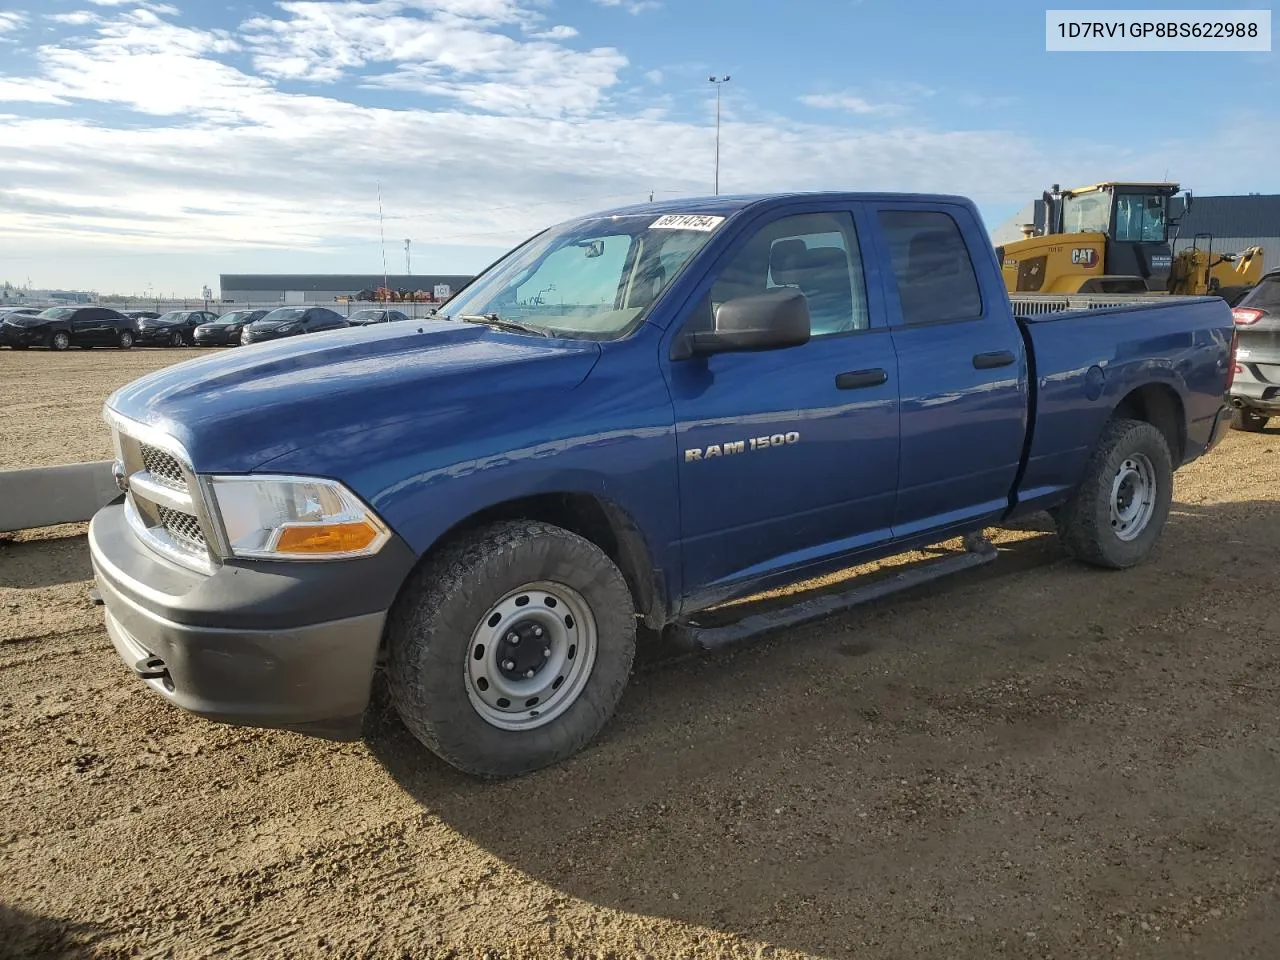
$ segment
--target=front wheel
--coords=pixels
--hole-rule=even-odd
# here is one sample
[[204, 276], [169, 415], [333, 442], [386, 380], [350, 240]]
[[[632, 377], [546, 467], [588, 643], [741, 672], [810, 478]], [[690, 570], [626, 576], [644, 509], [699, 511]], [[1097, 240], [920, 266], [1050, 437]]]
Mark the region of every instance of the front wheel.
[[178, 331], [174, 331], [169, 338], [169, 343], [171, 347], [182, 347], [184, 344], [184, 339], [182, 333]]
[[1160, 535], [1170, 510], [1173, 477], [1172, 460], [1165, 438], [1152, 424], [1121, 418], [1108, 423], [1087, 465], [1080, 485], [1072, 499], [1062, 506], [1056, 517], [1057, 534], [1070, 554], [1087, 563], [1104, 568], [1123, 569], [1144, 561]]
[[49, 335], [46, 345], [49, 349], [57, 351], [65, 351], [69, 349], [71, 345], [71, 340], [69, 334], [65, 331], [55, 331]]
[[623, 576], [607, 555], [590, 541], [561, 528], [533, 521], [510, 521], [480, 529], [443, 551], [416, 571], [394, 606], [388, 622], [388, 678], [392, 701], [404, 723], [417, 739], [448, 763], [465, 772], [487, 778], [515, 777], [558, 762], [584, 747], [610, 719], [626, 685], [635, 653], [636, 630], [633, 600]]
[[1236, 408], [1232, 410], [1231, 428], [1239, 431], [1256, 433], [1264, 430], [1270, 418], [1247, 408]]

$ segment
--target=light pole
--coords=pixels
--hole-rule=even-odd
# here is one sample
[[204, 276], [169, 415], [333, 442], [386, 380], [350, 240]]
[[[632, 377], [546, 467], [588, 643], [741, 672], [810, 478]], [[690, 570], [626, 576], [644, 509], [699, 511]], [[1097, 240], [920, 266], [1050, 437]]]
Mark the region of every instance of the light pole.
[[720, 141], [721, 121], [721, 86], [725, 83], [730, 81], [731, 77], [727, 75], [720, 77], [712, 76], [708, 78], [710, 83], [714, 84], [716, 88], [716, 136], [715, 159], [715, 195], [719, 194]]

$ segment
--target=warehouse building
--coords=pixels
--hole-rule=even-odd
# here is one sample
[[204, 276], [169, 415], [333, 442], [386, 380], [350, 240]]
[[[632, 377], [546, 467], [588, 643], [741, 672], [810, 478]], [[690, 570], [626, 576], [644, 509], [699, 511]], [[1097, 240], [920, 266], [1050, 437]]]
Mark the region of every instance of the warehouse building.
[[385, 285], [392, 291], [424, 292], [445, 300], [473, 278], [466, 275], [388, 275], [338, 275], [316, 274], [290, 275], [255, 275], [221, 274], [220, 279], [220, 299], [225, 302], [271, 304], [327, 303], [346, 297], [357, 297], [363, 292], [369, 295]]

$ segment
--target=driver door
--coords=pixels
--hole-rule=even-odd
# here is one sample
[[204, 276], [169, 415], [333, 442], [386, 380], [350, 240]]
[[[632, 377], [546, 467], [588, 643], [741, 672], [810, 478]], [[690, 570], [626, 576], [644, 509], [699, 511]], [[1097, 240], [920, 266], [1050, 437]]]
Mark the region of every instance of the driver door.
[[685, 595], [689, 605], [763, 584], [777, 573], [819, 566], [889, 538], [898, 477], [899, 408], [896, 359], [877, 276], [866, 276], [859, 237], [869, 235], [851, 208], [807, 205], [802, 212], [779, 211], [754, 225], [724, 255], [700, 288], [679, 333], [713, 329], [715, 308], [727, 301], [788, 285], [805, 295], [811, 317], [811, 340], [789, 348], [672, 360], [667, 367], [676, 420]]

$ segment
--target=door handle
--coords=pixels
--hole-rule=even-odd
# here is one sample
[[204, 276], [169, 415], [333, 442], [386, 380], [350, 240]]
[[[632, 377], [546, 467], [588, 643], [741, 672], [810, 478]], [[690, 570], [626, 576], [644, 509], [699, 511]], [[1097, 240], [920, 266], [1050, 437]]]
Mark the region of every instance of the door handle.
[[991, 369], [1010, 365], [1014, 363], [1016, 358], [1012, 351], [996, 351], [976, 354], [973, 358], [973, 365], [975, 369]]
[[835, 379], [837, 388], [842, 390], [863, 388], [881, 385], [888, 381], [887, 372], [882, 368], [869, 369], [842, 373], [837, 375]]

